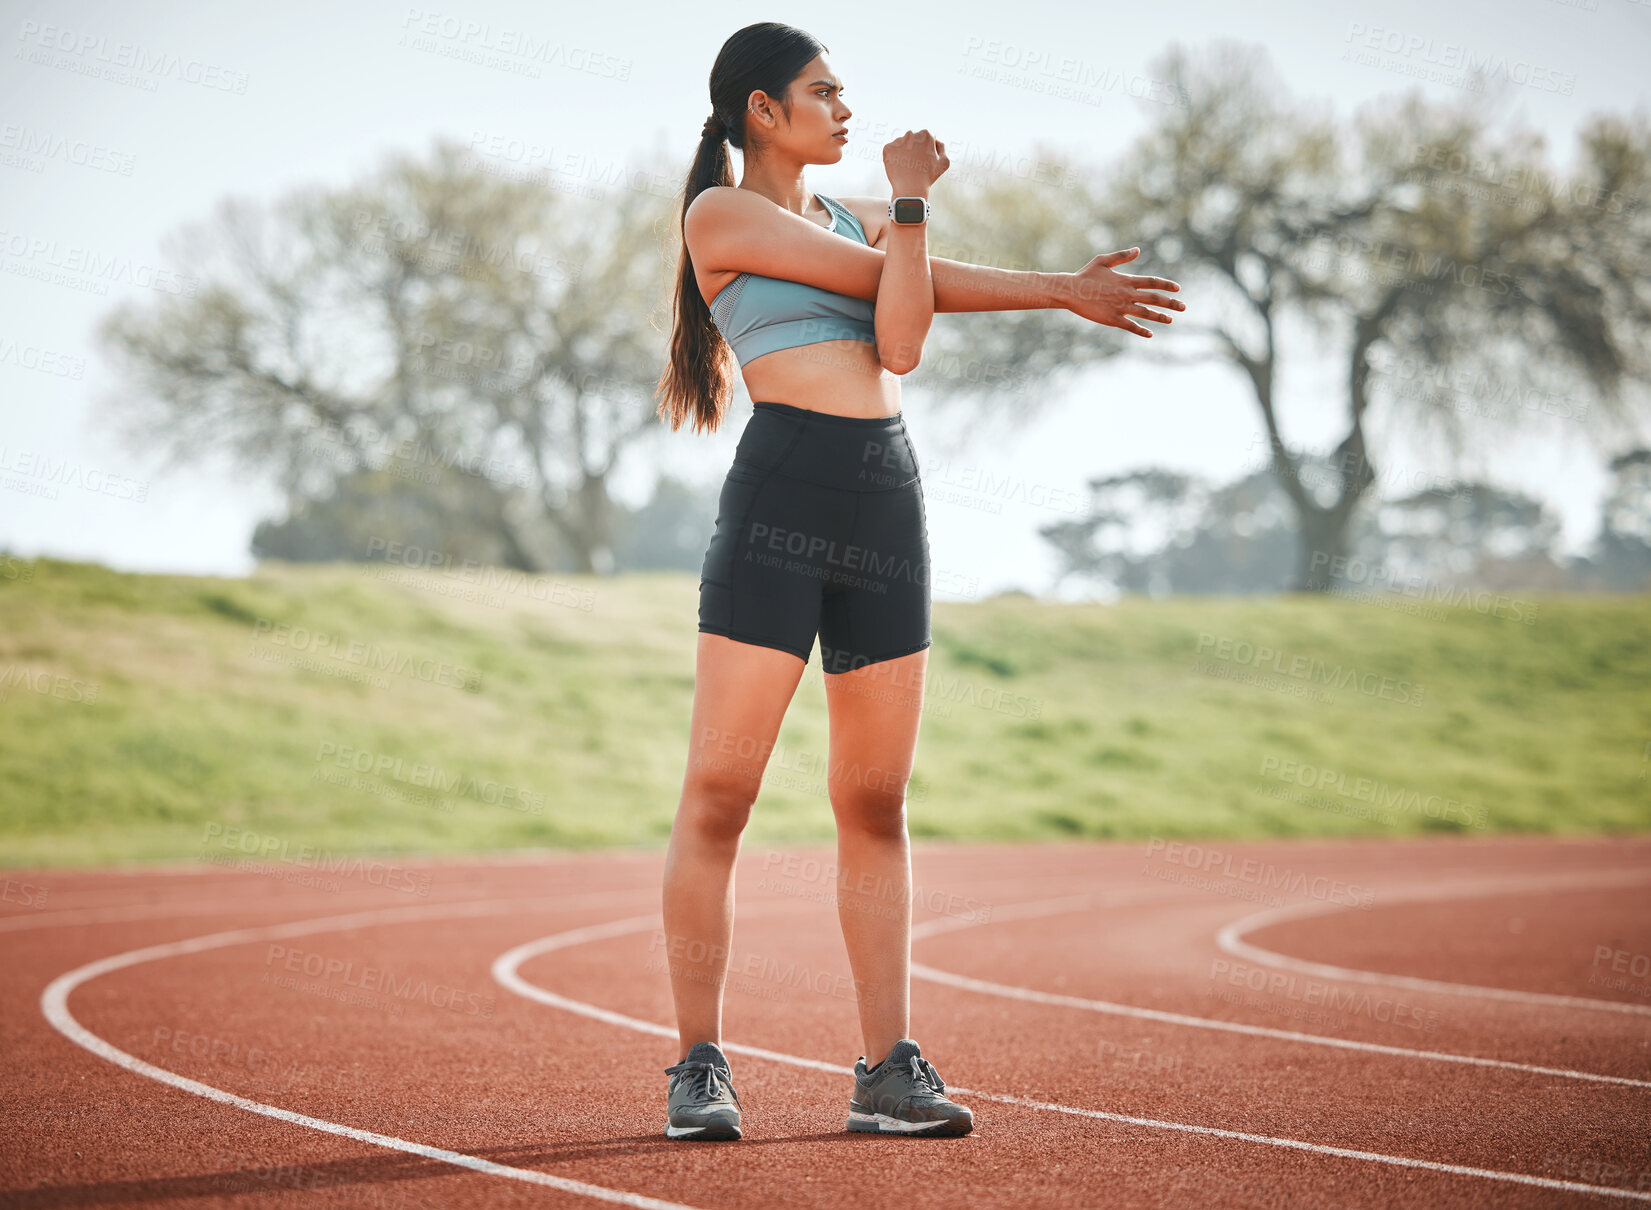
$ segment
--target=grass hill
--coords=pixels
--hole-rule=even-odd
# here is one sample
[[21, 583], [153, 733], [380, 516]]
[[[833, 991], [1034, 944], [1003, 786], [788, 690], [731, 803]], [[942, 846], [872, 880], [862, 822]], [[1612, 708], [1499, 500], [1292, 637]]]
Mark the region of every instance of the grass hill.
[[[486, 570], [471, 576], [413, 572], [396, 564], [264, 565], [248, 579], [119, 573], [97, 565], [0, 557], [0, 863], [9, 866], [195, 858], [263, 849], [394, 852], [664, 844], [681, 790], [693, 690], [697, 578], [683, 573], [529, 579]], [[1014, 594], [976, 603], [936, 603], [925, 711], [907, 806], [911, 835], [975, 840], [1398, 834], [1425, 830], [1595, 832], [1651, 828], [1651, 609], [1642, 597], [1545, 597], [1518, 610], [1484, 601], [1428, 605], [1313, 597], [1130, 599], [1115, 606], [1048, 604]], [[835, 835], [825, 785], [826, 713], [817, 650], [781, 732], [745, 843], [821, 842]]]

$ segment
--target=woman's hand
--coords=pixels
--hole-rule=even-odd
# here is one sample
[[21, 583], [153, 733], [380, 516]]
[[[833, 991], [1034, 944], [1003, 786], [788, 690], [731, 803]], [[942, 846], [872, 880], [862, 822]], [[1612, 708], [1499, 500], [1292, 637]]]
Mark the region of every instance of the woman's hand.
[[885, 144], [883, 154], [886, 172], [895, 196], [926, 196], [929, 188], [949, 166], [943, 143], [933, 138], [927, 128], [914, 132], [909, 130], [902, 136]]
[[1112, 267], [1134, 259], [1140, 252], [1138, 247], [1118, 252], [1097, 255], [1082, 270], [1068, 276], [1063, 295], [1067, 308], [1084, 318], [1150, 338], [1153, 334], [1130, 317], [1140, 317], [1167, 324], [1171, 318], [1149, 308], [1157, 307], [1185, 312], [1186, 304], [1176, 299], [1163, 297], [1151, 291], [1179, 291], [1180, 285], [1166, 278], [1116, 273]]

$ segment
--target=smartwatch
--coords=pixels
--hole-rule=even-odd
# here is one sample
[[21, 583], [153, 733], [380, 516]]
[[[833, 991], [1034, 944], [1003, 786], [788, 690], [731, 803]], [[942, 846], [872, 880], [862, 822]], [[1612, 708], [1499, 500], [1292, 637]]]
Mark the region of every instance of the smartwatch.
[[926, 222], [932, 211], [929, 201], [926, 197], [912, 196], [894, 197], [889, 204], [888, 214], [891, 221], [901, 225], [920, 225]]

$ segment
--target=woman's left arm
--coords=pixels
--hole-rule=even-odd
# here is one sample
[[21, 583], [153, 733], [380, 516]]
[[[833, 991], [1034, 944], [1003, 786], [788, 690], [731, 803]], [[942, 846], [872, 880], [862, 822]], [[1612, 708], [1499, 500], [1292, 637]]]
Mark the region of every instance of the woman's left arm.
[[[925, 267], [914, 265], [913, 272], [927, 279], [932, 293], [934, 313], [952, 313], [1044, 309], [1067, 309], [1093, 322], [1119, 327], [1149, 338], [1151, 334], [1128, 317], [1136, 316], [1167, 324], [1173, 321], [1149, 308], [1185, 312], [1186, 303], [1163, 294], [1179, 292], [1178, 282], [1162, 277], [1116, 273], [1112, 268], [1136, 258], [1139, 248], [1098, 255], [1078, 272], [1049, 272], [1002, 269], [928, 255]], [[900, 225], [885, 221], [869, 247], [884, 254], [885, 264], [876, 267], [877, 285], [863, 293], [853, 294], [875, 302], [885, 285], [894, 281], [886, 267], [890, 240]], [[874, 197], [844, 199], [875, 211], [887, 201]]]
[[1152, 308], [1185, 312], [1186, 303], [1154, 292], [1179, 292], [1178, 283], [1162, 277], [1116, 273], [1112, 267], [1138, 257], [1138, 247], [1122, 251], [1098, 255], [1077, 273], [1006, 270], [931, 257], [929, 263], [936, 312], [965, 312], [1063, 308], [1099, 324], [1113, 326], [1150, 338], [1152, 333], [1133, 320], [1137, 317], [1168, 324], [1173, 320]]

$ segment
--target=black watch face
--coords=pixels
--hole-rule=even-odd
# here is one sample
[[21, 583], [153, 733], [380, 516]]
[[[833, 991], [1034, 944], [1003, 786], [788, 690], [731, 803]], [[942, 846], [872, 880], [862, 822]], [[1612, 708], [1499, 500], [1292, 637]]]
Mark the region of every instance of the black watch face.
[[894, 201], [894, 218], [897, 223], [922, 223], [925, 219], [925, 207], [921, 198], [901, 198]]

